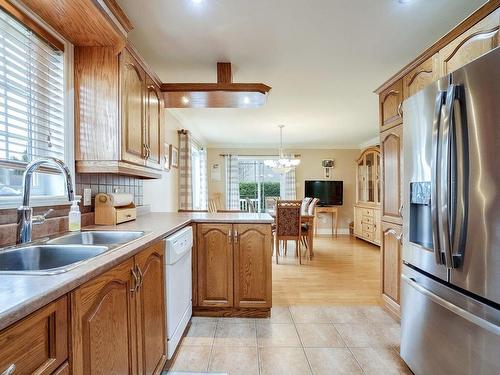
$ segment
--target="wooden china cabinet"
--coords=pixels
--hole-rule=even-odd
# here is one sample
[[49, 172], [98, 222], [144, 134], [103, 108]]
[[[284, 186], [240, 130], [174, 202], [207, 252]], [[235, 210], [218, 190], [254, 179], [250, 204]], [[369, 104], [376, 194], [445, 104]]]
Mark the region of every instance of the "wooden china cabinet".
[[371, 147], [362, 151], [362, 152], [356, 163], [357, 174], [356, 193], [356, 203], [354, 209], [354, 235], [359, 238], [380, 246], [381, 237], [380, 224], [381, 185], [380, 176], [380, 151], [378, 147]]

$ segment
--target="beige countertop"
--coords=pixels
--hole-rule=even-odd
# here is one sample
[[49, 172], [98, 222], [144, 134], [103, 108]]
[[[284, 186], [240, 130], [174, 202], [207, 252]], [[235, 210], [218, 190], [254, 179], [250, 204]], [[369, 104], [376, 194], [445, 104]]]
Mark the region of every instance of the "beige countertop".
[[207, 222], [244, 223], [272, 223], [273, 219], [267, 214], [239, 213], [149, 213], [139, 217], [134, 221], [114, 226], [99, 226], [87, 227], [83, 230], [93, 229], [108, 230], [129, 230], [146, 231], [146, 235], [132, 242], [109, 251], [92, 259], [65, 273], [41, 276], [0, 274], [0, 330], [23, 318], [40, 308], [62, 296], [89, 280], [129, 258], [155, 242], [194, 222], [199, 223]]

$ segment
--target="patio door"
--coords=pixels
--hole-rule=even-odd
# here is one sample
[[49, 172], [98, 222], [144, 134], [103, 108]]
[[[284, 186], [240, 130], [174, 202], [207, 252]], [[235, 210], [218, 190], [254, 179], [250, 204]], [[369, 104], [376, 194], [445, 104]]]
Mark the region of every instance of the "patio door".
[[248, 159], [240, 157], [239, 166], [240, 196], [240, 210], [247, 211], [249, 204], [252, 204], [256, 212], [266, 212], [269, 208], [269, 199], [273, 198], [277, 199], [280, 197], [281, 179], [281, 175], [273, 172], [271, 168], [265, 166], [263, 160]]

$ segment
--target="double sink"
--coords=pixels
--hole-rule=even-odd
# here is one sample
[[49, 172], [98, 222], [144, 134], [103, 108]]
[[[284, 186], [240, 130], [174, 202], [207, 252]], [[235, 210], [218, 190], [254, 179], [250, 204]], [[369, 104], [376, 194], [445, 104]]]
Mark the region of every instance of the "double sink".
[[144, 236], [146, 232], [138, 231], [85, 231], [66, 234], [43, 241], [22, 246], [18, 246], [0, 251], [0, 274], [50, 275], [66, 272], [80, 265], [84, 262], [118, 247], [129, 243]]

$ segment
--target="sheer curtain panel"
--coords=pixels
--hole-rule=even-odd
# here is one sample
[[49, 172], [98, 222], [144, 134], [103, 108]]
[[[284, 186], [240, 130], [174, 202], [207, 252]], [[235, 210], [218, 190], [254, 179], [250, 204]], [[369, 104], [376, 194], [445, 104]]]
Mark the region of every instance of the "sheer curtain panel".
[[224, 155], [225, 165], [226, 201], [226, 209], [231, 210], [240, 210], [239, 202], [240, 198], [239, 183], [240, 182], [239, 175], [239, 161], [238, 156], [234, 155]]

